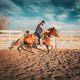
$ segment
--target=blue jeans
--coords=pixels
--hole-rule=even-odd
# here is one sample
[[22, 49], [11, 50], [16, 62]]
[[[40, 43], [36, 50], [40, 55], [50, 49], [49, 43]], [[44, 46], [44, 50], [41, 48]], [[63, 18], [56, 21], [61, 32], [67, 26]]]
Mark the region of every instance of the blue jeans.
[[38, 39], [42, 38], [42, 36], [40, 32], [38, 31], [36, 31], [36, 35], [40, 38]]

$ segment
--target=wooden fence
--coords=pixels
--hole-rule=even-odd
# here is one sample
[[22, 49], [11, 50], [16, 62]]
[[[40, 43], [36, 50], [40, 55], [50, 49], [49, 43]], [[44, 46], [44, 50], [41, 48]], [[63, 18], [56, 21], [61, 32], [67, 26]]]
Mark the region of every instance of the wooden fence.
[[[58, 38], [53, 36], [51, 39], [52, 40], [51, 43], [54, 47], [55, 48], [61, 48], [74, 49], [80, 49], [80, 31], [60, 31], [59, 35], [60, 33], [60, 37]], [[8, 30], [0, 30], [0, 50], [9, 48], [10, 46], [11, 48], [11, 44], [15, 41], [22, 36], [24, 36], [24, 33], [26, 32], [22, 31]], [[33, 33], [35, 31], [30, 31], [30, 33]], [[45, 46], [44, 46], [40, 48], [45, 48]]]
[[80, 49], [80, 31], [61, 31], [60, 34], [60, 38], [57, 38], [55, 41], [55, 47], [57, 48], [61, 48], [74, 49]]
[[23, 36], [23, 32], [22, 31], [18, 31], [8, 30], [0, 30], [0, 49], [5, 49], [11, 47], [12, 42], [16, 41], [16, 40], [22, 36]]

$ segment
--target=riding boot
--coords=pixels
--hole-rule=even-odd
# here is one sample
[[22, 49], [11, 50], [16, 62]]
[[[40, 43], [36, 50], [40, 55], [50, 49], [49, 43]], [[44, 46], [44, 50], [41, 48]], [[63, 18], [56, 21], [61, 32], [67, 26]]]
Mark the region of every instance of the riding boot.
[[43, 46], [42, 39], [41, 37], [40, 42], [40, 46]]

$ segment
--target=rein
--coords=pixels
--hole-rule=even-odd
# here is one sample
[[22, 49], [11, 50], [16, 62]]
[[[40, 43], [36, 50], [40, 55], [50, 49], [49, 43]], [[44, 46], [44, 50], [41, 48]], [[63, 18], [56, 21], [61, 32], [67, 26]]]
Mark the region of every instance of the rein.
[[[50, 40], [52, 38], [48, 37], [48, 36], [49, 35], [43, 35]], [[49, 32], [48, 30], [47, 32]]]
[[50, 39], [47, 35], [43, 35], [46, 37], [50, 40]]

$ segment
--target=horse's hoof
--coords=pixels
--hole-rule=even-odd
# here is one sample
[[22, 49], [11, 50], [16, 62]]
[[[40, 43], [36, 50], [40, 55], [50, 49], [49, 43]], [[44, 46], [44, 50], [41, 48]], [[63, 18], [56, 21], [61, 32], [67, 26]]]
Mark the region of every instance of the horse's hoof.
[[21, 53], [21, 50], [18, 48], [17, 48], [20, 53]]
[[22, 51], [19, 51], [19, 57], [22, 53]]
[[46, 52], [49, 53], [49, 51]]
[[31, 52], [35, 53], [37, 52], [33, 51]]

